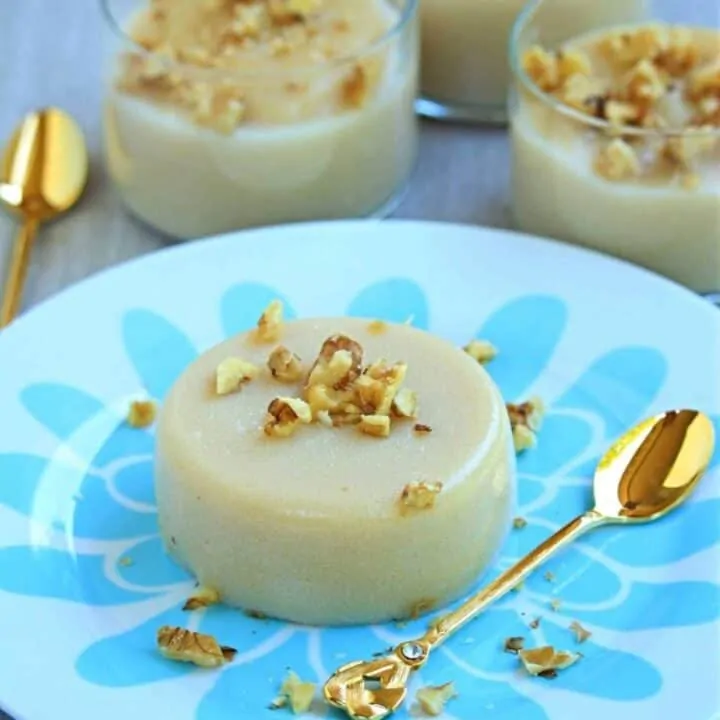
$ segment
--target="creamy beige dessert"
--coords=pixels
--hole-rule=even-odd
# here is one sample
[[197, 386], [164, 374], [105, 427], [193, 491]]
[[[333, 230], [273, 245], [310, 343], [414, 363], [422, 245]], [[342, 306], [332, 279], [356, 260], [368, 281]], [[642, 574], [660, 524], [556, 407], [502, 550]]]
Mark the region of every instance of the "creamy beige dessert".
[[113, 59], [114, 69], [105, 109], [105, 145], [110, 172], [130, 210], [149, 224], [173, 236], [188, 238], [263, 224], [372, 214], [391, 198], [410, 174], [416, 153], [416, 123], [413, 109], [417, 69], [413, 17], [403, 23], [405, 0], [181, 0], [152, 0], [147, 10], [133, 19], [126, 31], [139, 49], [134, 52], [120, 51]]
[[362, 319], [318, 319], [279, 323], [279, 305], [273, 305], [255, 331], [232, 338], [204, 354], [179, 378], [162, 409], [157, 431], [156, 488], [161, 532], [169, 552], [193, 573], [211, 598], [258, 613], [308, 624], [370, 623], [411, 617], [442, 604], [462, 593], [492, 561], [510, 525], [515, 492], [515, 459], [508, 416], [502, 397], [483, 367], [467, 353], [430, 334], [405, 325], [372, 324]]
[[622, 257], [673, 279], [699, 292], [720, 289], [720, 31], [662, 25], [621, 27], [578, 38], [556, 53], [536, 46], [527, 49], [521, 61], [528, 79], [518, 81], [518, 104], [512, 121], [514, 206], [516, 222], [525, 231], [569, 241]]
[[[512, 27], [519, 13], [526, 4], [525, 0], [420, 0], [422, 29], [421, 89], [424, 96], [438, 102], [453, 105], [494, 107], [498, 115], [504, 115], [511, 78], [508, 47]], [[647, 0], [605, 0], [594, 2], [579, 2], [575, 0], [551, 0], [545, 3], [543, 22], [550, 26], [555, 37], [565, 37], [610, 23], [626, 23], [642, 19], [646, 12]]]

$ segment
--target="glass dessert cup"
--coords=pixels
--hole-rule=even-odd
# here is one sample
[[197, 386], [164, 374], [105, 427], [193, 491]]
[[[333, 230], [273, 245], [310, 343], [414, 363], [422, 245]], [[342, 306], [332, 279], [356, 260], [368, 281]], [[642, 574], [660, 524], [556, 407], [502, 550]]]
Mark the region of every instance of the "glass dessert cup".
[[[366, 27], [358, 49], [347, 55], [331, 50], [353, 46], [345, 38], [354, 32], [335, 20], [328, 42], [317, 51], [310, 45], [327, 39], [310, 25], [303, 36], [300, 21], [296, 46], [292, 29], [280, 28], [267, 47], [256, 37], [240, 38], [232, 48], [241, 48], [231, 61], [193, 46], [183, 47], [140, 37], [137, 22], [144, 10], [151, 16], [147, 0], [100, 0], [107, 30], [104, 117], [104, 152], [109, 173], [130, 213], [155, 229], [174, 238], [187, 239], [256, 226], [302, 221], [383, 215], [394, 208], [415, 166], [418, 132], [414, 106], [417, 82], [417, 0], [375, 0], [372, 33]], [[156, 26], [142, 29], [147, 37], [159, 32]], [[348, 0], [335, 0], [341, 10]]]
[[[507, 124], [507, 92], [511, 82], [511, 71], [507, 60], [510, 35], [514, 24], [527, 0], [420, 0], [421, 32], [421, 96], [416, 105], [419, 113], [435, 119], [493, 125]], [[645, 15], [647, 0], [604, 0], [600, 3], [577, 0], [562, 0], [555, 3], [552, 20], [560, 30], [572, 35], [607, 23], [640, 21]]]
[[[714, 99], [715, 66], [711, 58], [720, 57], [720, 28], [668, 26], [659, 12], [648, 23], [597, 28], [585, 35], [559, 33], [551, 7], [563, 0], [538, 0], [526, 8], [514, 28], [511, 51], [514, 82], [510, 103], [512, 154], [512, 197], [514, 221], [519, 230], [591, 248], [635, 263], [703, 294], [720, 289], [720, 115]], [[564, 81], [561, 64], [558, 78], [542, 79], [543, 63], [577, 64]], [[575, 51], [591, 60], [591, 66], [612, 73], [605, 78], [592, 73]], [[564, 51], [560, 56], [555, 52], [560, 45]]]

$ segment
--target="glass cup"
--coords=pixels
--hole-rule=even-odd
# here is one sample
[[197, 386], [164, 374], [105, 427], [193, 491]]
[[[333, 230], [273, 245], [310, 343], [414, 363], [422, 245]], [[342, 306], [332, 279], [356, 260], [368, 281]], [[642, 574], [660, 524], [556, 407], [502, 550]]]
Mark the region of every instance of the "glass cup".
[[[415, 166], [419, 128], [414, 111], [418, 74], [417, 0], [376, 0], [390, 28], [355, 55], [328, 58], [319, 52], [300, 61], [272, 63], [266, 55], [260, 68], [245, 55], [244, 65], [230, 68], [190, 48], [156, 48], [130, 32], [130, 26], [149, 5], [149, 0], [100, 0], [108, 36], [104, 118], [104, 151], [109, 172], [127, 208], [141, 220], [170, 237], [187, 239], [256, 226], [323, 219], [381, 216], [393, 210]], [[267, 51], [282, 54], [281, 42]], [[349, 30], [337, 25], [337, 33]]]
[[[720, 290], [720, 95], [718, 91], [719, 68], [710, 58], [720, 58], [720, 31], [717, 14], [708, 7], [708, 17], [701, 16], [696, 4], [648, 3], [646, 20], [633, 24], [587, 23], [585, 43], [595, 42], [590, 53], [572, 54], [572, 46], [581, 47], [576, 25], [570, 30], [558, 21], [558, 10], [565, 0], [536, 0], [525, 9], [514, 28], [511, 50], [514, 86], [510, 103], [512, 158], [512, 199], [515, 224], [522, 231], [588, 247], [630, 261], [704, 294]], [[593, 67], [602, 69], [602, 76], [582, 68], [582, 58], [594, 58]], [[596, 8], [596, 0], [576, 0]]]
[[[508, 57], [509, 40], [514, 22], [525, 5], [525, 0], [420, 0], [421, 30], [421, 96], [417, 104], [418, 111], [427, 117], [485, 124], [505, 124], [507, 120], [507, 92], [511, 82], [511, 72]], [[571, 34], [596, 24], [611, 22], [630, 22], [643, 16], [646, 0], [555, 0], [554, 20]]]

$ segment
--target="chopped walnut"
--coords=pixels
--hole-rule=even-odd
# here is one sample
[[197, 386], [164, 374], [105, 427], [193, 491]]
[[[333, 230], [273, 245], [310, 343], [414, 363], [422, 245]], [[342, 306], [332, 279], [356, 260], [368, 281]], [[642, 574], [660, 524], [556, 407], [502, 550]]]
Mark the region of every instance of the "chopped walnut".
[[345, 107], [353, 109], [359, 108], [365, 103], [368, 93], [368, 80], [367, 73], [361, 65], [356, 64], [342, 85], [342, 102]]
[[654, 60], [667, 48], [667, 36], [664, 28], [657, 26], [650, 26], [627, 32], [622, 32], [610, 35], [601, 42], [601, 49], [611, 63], [625, 67], [634, 65], [643, 60]]
[[202, 586], [197, 588], [185, 603], [182, 609], [185, 611], [190, 611], [208, 607], [211, 605], [216, 604], [220, 601], [220, 596], [218, 591], [212, 588]]
[[406, 376], [407, 364], [399, 362], [390, 365], [383, 361], [378, 361], [368, 366], [364, 372], [355, 383], [355, 387], [360, 405], [366, 413], [387, 414], [391, 412], [393, 402]]
[[418, 423], [413, 426], [413, 430], [416, 434], [421, 435], [430, 434], [432, 431], [432, 427], [426, 424]]
[[634, 66], [625, 79], [624, 96], [632, 102], [643, 103], [654, 103], [667, 93], [667, 82], [655, 65], [650, 60], [642, 60]]
[[681, 135], [668, 139], [663, 148], [663, 157], [683, 168], [687, 168], [691, 166], [694, 160], [704, 153], [712, 151], [718, 143], [717, 133], [712, 127], [689, 128]]
[[566, 83], [570, 78], [579, 76], [586, 77], [590, 75], [592, 71], [592, 67], [588, 56], [584, 53], [574, 50], [557, 52], [556, 59], [560, 83]]
[[282, 331], [283, 319], [283, 303], [279, 300], [274, 300], [268, 306], [262, 314], [257, 323], [256, 336], [259, 341], [265, 343], [270, 343], [278, 340]]
[[418, 689], [416, 696], [417, 702], [423, 712], [428, 716], [436, 717], [440, 715], [444, 712], [445, 705], [452, 699], [458, 696], [452, 681], [439, 686], [429, 686]]
[[511, 426], [514, 446], [517, 453], [537, 446], [537, 433], [541, 426], [544, 414], [544, 404], [540, 398], [535, 397], [521, 404], [506, 403]]
[[155, 420], [157, 412], [156, 404], [152, 401], [133, 401], [130, 405], [127, 421], [130, 426], [137, 429], [144, 428], [151, 426]]
[[497, 356], [498, 352], [497, 348], [490, 342], [482, 339], [474, 339], [467, 344], [464, 348], [464, 351], [477, 362], [483, 364], [491, 361]]
[[295, 433], [301, 424], [308, 424], [312, 422], [312, 412], [310, 407], [303, 399], [287, 397], [278, 397], [271, 401], [268, 407], [267, 415], [263, 430], [266, 435], [277, 437], [287, 437]]
[[713, 62], [702, 66], [696, 69], [690, 76], [688, 80], [687, 94], [690, 99], [694, 101], [700, 100], [706, 97], [720, 96], [720, 56]]
[[437, 496], [442, 490], [443, 486], [442, 482], [433, 482], [429, 483], [422, 481], [407, 484], [403, 489], [400, 496], [401, 510], [404, 512], [415, 510], [427, 510], [432, 508], [435, 504]]
[[407, 388], [401, 388], [394, 397], [391, 407], [391, 412], [394, 417], [401, 418], [408, 418], [413, 419], [417, 416], [418, 408], [418, 402], [417, 393]]
[[258, 375], [258, 368], [251, 363], [236, 357], [229, 357], [224, 360], [217, 366], [215, 376], [215, 390], [217, 395], [222, 396], [236, 392], [241, 389], [243, 385], [253, 380]]
[[527, 526], [527, 522], [524, 518], [520, 517], [516, 517], [513, 521], [513, 527], [516, 529], [522, 529], [526, 527]]
[[529, 674], [549, 678], [555, 677], [558, 670], [563, 670], [569, 667], [578, 661], [582, 657], [578, 654], [567, 651], [557, 650], [551, 646], [544, 646], [542, 647], [525, 650], [521, 650], [517, 653], [523, 665]]
[[552, 598], [549, 604], [550, 604], [551, 609], [555, 612], [556, 612], [560, 610], [562, 604], [560, 599], [556, 598]]
[[531, 80], [542, 90], [549, 92], [555, 90], [558, 86], [560, 82], [560, 78], [557, 57], [539, 46], [533, 46], [525, 52], [522, 58], [522, 67]]
[[565, 81], [560, 91], [560, 96], [564, 103], [569, 106], [586, 113], [593, 111], [592, 105], [589, 100], [597, 95], [597, 84], [586, 75], [577, 73], [571, 76]]
[[237, 652], [234, 648], [219, 645], [214, 636], [195, 632], [178, 627], [164, 626], [157, 631], [157, 645], [160, 652], [163, 656], [171, 660], [192, 663], [201, 667], [210, 668], [219, 667], [231, 661], [235, 656]]
[[681, 77], [687, 75], [698, 63], [700, 59], [700, 52], [691, 30], [687, 28], [673, 27], [669, 31], [666, 47], [655, 57], [655, 63], [662, 69], [674, 77]]
[[639, 158], [632, 147], [626, 142], [619, 138], [615, 138], [604, 148], [600, 151], [596, 159], [595, 168], [598, 174], [607, 179], [615, 181], [639, 176], [641, 168]]
[[437, 604], [436, 600], [429, 598], [422, 598], [412, 604], [409, 613], [409, 618], [414, 620], [431, 611]]
[[577, 621], [573, 621], [568, 628], [574, 633], [577, 644], [578, 643], [582, 643], [591, 637], [592, 633], [586, 629]]
[[299, 381], [303, 375], [303, 370], [301, 360], [298, 356], [283, 346], [277, 346], [270, 354], [268, 358], [267, 365], [271, 373], [272, 377], [281, 382], [292, 383]]
[[524, 644], [525, 640], [523, 637], [518, 636], [514, 637], [509, 637], [505, 640], [504, 647], [505, 652], [516, 654], [524, 648]]
[[269, 0], [269, 8], [271, 16], [274, 22], [281, 25], [296, 22], [304, 19], [321, 8], [322, 0]]
[[546, 581], [550, 582], [554, 582], [555, 580], [555, 574], [550, 571], [546, 571], [543, 576]]
[[337, 389], [341, 389], [348, 386], [360, 375], [363, 358], [363, 349], [361, 345], [347, 335], [337, 334], [325, 339], [319, 354], [308, 375], [306, 386], [323, 385]]
[[301, 681], [298, 675], [294, 671], [289, 671], [281, 686], [279, 696], [272, 701], [271, 707], [276, 708], [284, 707], [289, 704], [293, 714], [299, 714], [306, 713], [311, 707], [316, 691], [316, 684], [314, 683]]
[[362, 415], [357, 425], [358, 430], [362, 433], [376, 437], [389, 437], [391, 426], [390, 418], [385, 415]]
[[530, 629], [536, 629], [540, 626], [541, 618], [539, 617], [534, 618], [529, 624]]
[[370, 334], [374, 335], [378, 335], [382, 334], [386, 332], [388, 328], [387, 322], [380, 320], [375, 320], [370, 322], [367, 329]]

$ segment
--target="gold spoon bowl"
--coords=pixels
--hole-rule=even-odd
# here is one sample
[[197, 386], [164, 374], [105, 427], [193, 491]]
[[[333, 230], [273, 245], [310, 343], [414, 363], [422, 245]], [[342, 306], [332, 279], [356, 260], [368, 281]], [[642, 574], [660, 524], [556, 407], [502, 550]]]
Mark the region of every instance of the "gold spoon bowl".
[[595, 471], [593, 483], [594, 507], [570, 522], [520, 561], [454, 611], [436, 620], [422, 637], [400, 643], [389, 655], [370, 661], [356, 661], [339, 668], [324, 684], [324, 696], [328, 703], [343, 710], [354, 720], [382, 720], [402, 706], [407, 694], [407, 686], [411, 673], [426, 663], [432, 651], [490, 605], [506, 594], [552, 555], [589, 530], [608, 524], [638, 524], [659, 519], [687, 500], [708, 467], [715, 445], [714, 428], [709, 418], [698, 410], [671, 410], [647, 419], [624, 435], [606, 452]]

